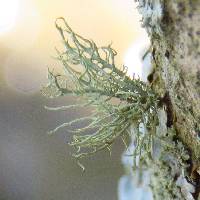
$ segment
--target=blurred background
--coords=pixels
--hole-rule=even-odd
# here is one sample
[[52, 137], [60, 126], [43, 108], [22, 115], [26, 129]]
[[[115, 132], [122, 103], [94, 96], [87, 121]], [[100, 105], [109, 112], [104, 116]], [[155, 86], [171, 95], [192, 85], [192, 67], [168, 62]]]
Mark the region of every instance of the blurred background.
[[116, 62], [120, 67], [123, 63], [129, 67], [129, 76], [136, 72], [140, 77], [142, 72], [140, 59], [142, 50], [148, 43], [147, 35], [140, 25], [140, 17], [136, 9], [136, 5], [133, 0], [58, 0], [54, 1], [44, 0], [0, 0], [0, 128], [0, 200], [106, 200], [118, 200], [117, 193], [118, 180], [124, 172], [121, 162], [121, 154], [125, 148], [119, 140], [113, 147], [111, 158], [108, 152], [103, 152], [82, 161], [87, 171], [82, 172], [70, 155], [71, 149], [66, 145], [72, 136], [65, 130], [60, 130], [56, 135], [50, 136], [46, 133], [62, 122], [67, 122], [88, 112], [86, 109], [78, 110], [69, 110], [65, 112], [52, 112], [44, 109], [44, 105], [53, 106], [73, 104], [77, 100], [73, 97], [48, 99], [41, 95], [40, 90], [47, 82], [47, 67], [56, 68], [60, 64], [52, 58], [55, 54], [54, 46], [60, 46], [60, 37], [54, 26], [55, 17], [65, 17], [71, 27], [78, 33], [87, 38], [92, 39], [100, 46], [106, 45], [113, 42], [113, 47], [118, 53]]

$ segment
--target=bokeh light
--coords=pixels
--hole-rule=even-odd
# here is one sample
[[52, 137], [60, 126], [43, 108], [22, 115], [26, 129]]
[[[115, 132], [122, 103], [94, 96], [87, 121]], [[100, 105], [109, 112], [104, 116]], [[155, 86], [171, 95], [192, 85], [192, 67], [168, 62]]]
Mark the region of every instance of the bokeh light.
[[16, 25], [17, 18], [19, 10], [19, 0], [0, 0], [0, 34], [6, 32], [11, 29]]

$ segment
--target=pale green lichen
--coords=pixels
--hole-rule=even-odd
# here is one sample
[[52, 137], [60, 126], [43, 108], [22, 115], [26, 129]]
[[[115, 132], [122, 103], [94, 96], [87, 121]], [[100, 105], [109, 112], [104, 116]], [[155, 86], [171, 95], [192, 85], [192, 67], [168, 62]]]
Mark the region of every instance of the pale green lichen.
[[[137, 146], [133, 156], [141, 155], [143, 151], [150, 155], [152, 140], [157, 120], [156, 116], [158, 99], [156, 95], [149, 86], [138, 79], [132, 79], [126, 75], [126, 67], [123, 66], [121, 70], [116, 67], [115, 62], [116, 51], [112, 49], [110, 44], [106, 47], [98, 47], [93, 41], [88, 40], [77, 34], [72, 30], [63, 18], [56, 19], [56, 26], [62, 38], [65, 49], [61, 51], [56, 50], [58, 54], [57, 59], [63, 64], [63, 73], [59, 74], [49, 70], [48, 76], [49, 84], [42, 92], [51, 97], [71, 94], [79, 96], [86, 101], [86, 104], [76, 106], [92, 106], [95, 110], [94, 114], [62, 124], [49, 133], [55, 133], [59, 128], [68, 127], [80, 121], [89, 120], [88, 126], [70, 131], [75, 134], [70, 145], [75, 147], [78, 150], [72, 155], [78, 159], [87, 156], [101, 150], [106, 149], [110, 150], [112, 143], [119, 137], [128, 137], [130, 125], [134, 125], [136, 130]], [[139, 130], [140, 124], [144, 124], [146, 130], [148, 130], [148, 134], [141, 134]], [[65, 109], [71, 107], [75, 107], [76, 105], [54, 108], [48, 108], [51, 110]], [[84, 134], [91, 129], [95, 130], [93, 134]]]
[[161, 22], [163, 15], [163, 0], [136, 0], [134, 1], [138, 2], [138, 7], [137, 7], [139, 12], [142, 16], [142, 23], [143, 27], [145, 27], [149, 35], [150, 33], [150, 36], [153, 32], [159, 34], [163, 33], [159, 25]]
[[190, 157], [189, 153], [185, 148], [181, 141], [178, 140], [174, 128], [166, 128], [167, 117], [165, 111], [159, 108], [158, 115], [159, 121], [159, 125], [156, 130], [156, 136], [154, 140], [154, 156], [153, 160], [148, 160], [148, 164], [151, 175], [151, 186], [154, 193], [154, 200], [167, 199], [171, 199], [180, 200], [178, 199], [194, 200], [192, 194], [194, 191], [194, 186], [188, 181], [189, 177], [188, 170], [188, 161]]

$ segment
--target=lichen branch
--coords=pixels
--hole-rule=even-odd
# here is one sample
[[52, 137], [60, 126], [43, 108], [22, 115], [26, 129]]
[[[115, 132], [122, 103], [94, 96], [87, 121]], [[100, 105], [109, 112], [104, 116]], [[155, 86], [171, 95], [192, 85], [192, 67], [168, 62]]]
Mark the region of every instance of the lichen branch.
[[[60, 96], [70, 94], [82, 97], [87, 102], [87, 106], [93, 106], [95, 111], [93, 116], [86, 117], [62, 124], [50, 132], [54, 133], [61, 128], [66, 128], [77, 122], [79, 122], [85, 119], [89, 119], [90, 123], [84, 127], [71, 130], [75, 135], [69, 144], [78, 150], [72, 155], [78, 159], [95, 153], [105, 149], [109, 150], [114, 141], [119, 137], [123, 138], [128, 135], [130, 126], [134, 125], [137, 130], [136, 135], [136, 148], [134, 153], [135, 157], [139, 154], [141, 158], [143, 153], [151, 151], [151, 146], [153, 134], [153, 127], [155, 128], [157, 120], [156, 116], [158, 99], [156, 95], [150, 87], [138, 79], [131, 79], [127, 74], [127, 69], [124, 65], [121, 70], [115, 66], [115, 61], [116, 51], [109, 45], [106, 47], [99, 47], [91, 40], [86, 39], [74, 32], [67, 23], [64, 18], [58, 18], [55, 23], [56, 27], [60, 34], [64, 45], [64, 50], [57, 50], [57, 58], [61, 63], [64, 69], [62, 75], [49, 70], [49, 83], [46, 88], [46, 91], [57, 91], [55, 96]], [[152, 130], [147, 134], [141, 134], [139, 129], [140, 124], [145, 124], [145, 129]], [[47, 108], [50, 110], [62, 110], [68, 108], [72, 108], [76, 105], [53, 108]], [[90, 129], [94, 130], [94, 134], [85, 134]]]

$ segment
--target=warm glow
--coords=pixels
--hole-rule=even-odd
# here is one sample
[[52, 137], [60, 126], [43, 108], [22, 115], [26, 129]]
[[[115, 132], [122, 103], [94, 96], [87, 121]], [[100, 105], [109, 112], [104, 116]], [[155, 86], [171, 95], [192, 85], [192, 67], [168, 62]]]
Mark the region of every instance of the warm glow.
[[17, 17], [19, 6], [19, 0], [0, 0], [0, 33], [5, 32], [11, 29], [15, 24]]
[[56, 54], [54, 47], [60, 48], [61, 44], [60, 37], [54, 25], [55, 17], [65, 17], [70, 26], [78, 33], [87, 38], [92, 39], [96, 42], [98, 46], [104, 46], [113, 42], [112, 47], [119, 53], [116, 57], [116, 66], [122, 66], [124, 63], [129, 69], [129, 75], [136, 74], [141, 75], [141, 62], [139, 57], [140, 53], [140, 44], [144, 42], [142, 38], [132, 49], [132, 44], [137, 40], [136, 38], [143, 36], [144, 30], [140, 28], [139, 15], [132, 0], [103, 0], [99, 1], [89, 0], [85, 1], [81, 0], [59, 0], [55, 1], [47, 0], [0, 0], [0, 42], [1, 46], [0, 51], [0, 68], [3, 68], [7, 83], [9, 87], [26, 93], [38, 91], [46, 81], [46, 75], [47, 67], [58, 68], [59, 64], [56, 59], [52, 59]]

